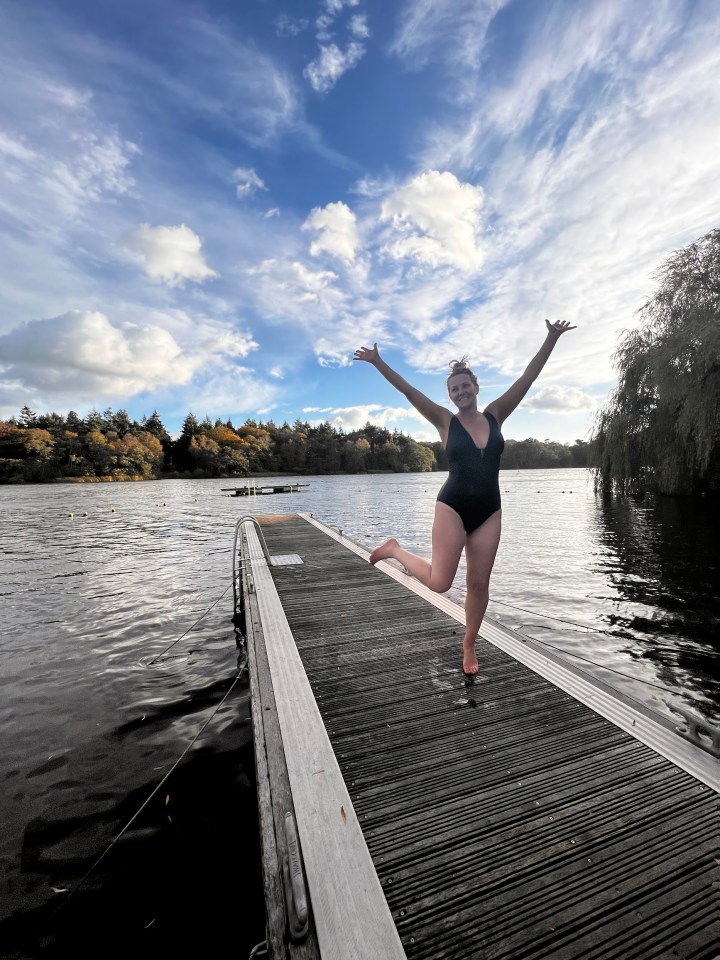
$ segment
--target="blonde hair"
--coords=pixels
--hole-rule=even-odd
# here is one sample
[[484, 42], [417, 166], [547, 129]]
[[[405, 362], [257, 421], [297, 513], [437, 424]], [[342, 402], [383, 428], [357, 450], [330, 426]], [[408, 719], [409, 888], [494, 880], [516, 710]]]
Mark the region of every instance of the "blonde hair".
[[451, 361], [449, 364], [451, 371], [446, 381], [446, 386], [449, 386], [449, 382], [452, 377], [460, 374], [464, 374], [468, 375], [475, 386], [479, 386], [477, 377], [469, 367], [467, 361], [467, 357], [463, 356], [460, 360]]

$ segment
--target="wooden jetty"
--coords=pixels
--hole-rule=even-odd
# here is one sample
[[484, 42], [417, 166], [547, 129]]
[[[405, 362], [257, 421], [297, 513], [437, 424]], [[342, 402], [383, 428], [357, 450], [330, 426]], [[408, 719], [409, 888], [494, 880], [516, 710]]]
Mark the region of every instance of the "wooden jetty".
[[445, 596], [433, 594], [389, 561], [370, 567], [366, 550], [306, 514], [244, 518], [237, 526], [237, 612], [247, 638], [267, 920], [266, 956], [271, 958], [481, 960], [660, 960], [673, 957], [713, 960], [720, 955], [720, 746], [716, 729], [690, 717], [681, 729], [556, 658], [540, 645], [488, 619], [477, 645], [482, 670], [473, 684], [458, 669], [464, 611]]
[[297, 492], [310, 485], [307, 483], [273, 484], [261, 485], [254, 482], [243, 487], [221, 488], [221, 492], [229, 492], [234, 496], [268, 495], [273, 494]]

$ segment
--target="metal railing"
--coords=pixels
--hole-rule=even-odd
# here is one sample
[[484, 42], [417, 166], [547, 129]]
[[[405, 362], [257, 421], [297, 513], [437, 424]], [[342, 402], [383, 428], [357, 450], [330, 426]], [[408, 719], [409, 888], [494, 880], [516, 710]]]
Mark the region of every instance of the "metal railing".
[[269, 566], [272, 562], [260, 524], [256, 517], [249, 515], [244, 515], [236, 521], [233, 549], [233, 565], [232, 570], [234, 605], [235, 616], [243, 616], [244, 600], [241, 581], [238, 568], [238, 542], [242, 525], [247, 522], [251, 522], [256, 528], [264, 556]]

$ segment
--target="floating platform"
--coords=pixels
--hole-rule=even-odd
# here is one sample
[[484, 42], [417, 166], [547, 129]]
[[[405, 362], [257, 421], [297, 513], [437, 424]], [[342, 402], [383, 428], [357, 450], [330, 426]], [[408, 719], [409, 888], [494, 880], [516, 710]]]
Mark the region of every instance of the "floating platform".
[[253, 483], [243, 487], [227, 488], [221, 488], [221, 492], [229, 492], [234, 496], [268, 495], [273, 494], [299, 492], [302, 488], [309, 487], [308, 483], [277, 484], [271, 485], [260, 485]]
[[464, 610], [444, 595], [433, 594], [388, 560], [370, 567], [366, 550], [307, 514], [246, 518], [237, 523], [236, 613], [247, 639], [267, 921], [266, 951], [256, 956], [329, 960], [464, 960], [660, 960], [673, 957], [712, 960], [720, 955], [720, 769], [715, 730], [696, 717], [679, 727], [548, 654], [543, 646], [487, 618], [477, 644], [481, 671], [472, 683], [459, 670]]

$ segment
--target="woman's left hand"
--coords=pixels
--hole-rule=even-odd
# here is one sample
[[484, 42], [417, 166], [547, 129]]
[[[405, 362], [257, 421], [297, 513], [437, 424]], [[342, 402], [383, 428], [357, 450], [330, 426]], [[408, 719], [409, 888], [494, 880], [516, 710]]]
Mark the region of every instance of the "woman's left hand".
[[560, 337], [565, 332], [572, 329], [576, 329], [576, 326], [572, 325], [567, 321], [558, 321], [552, 324], [548, 319], [544, 319], [548, 330], [548, 334], [552, 336], [556, 339]]

